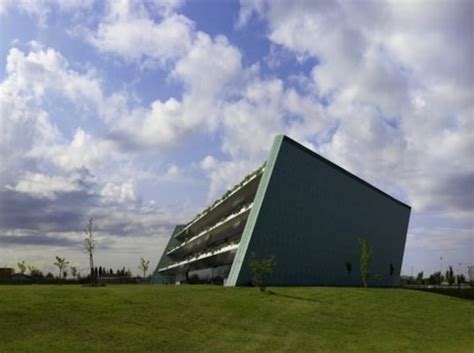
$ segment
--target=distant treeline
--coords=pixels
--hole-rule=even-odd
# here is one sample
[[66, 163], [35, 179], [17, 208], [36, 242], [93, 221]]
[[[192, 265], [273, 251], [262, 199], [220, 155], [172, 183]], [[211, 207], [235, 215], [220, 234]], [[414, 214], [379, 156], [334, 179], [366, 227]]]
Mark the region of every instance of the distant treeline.
[[63, 272], [61, 277], [53, 275], [53, 273], [49, 272], [45, 275], [41, 270], [36, 269], [28, 274], [22, 273], [17, 273], [9, 277], [0, 278], [0, 284], [86, 284], [93, 282], [116, 284], [120, 284], [143, 283], [143, 278], [139, 277], [132, 277], [130, 269], [123, 268], [114, 270], [111, 268], [108, 269], [104, 267], [101, 266], [93, 268], [90, 274], [84, 276], [79, 273], [74, 273], [74, 276], [68, 278], [66, 270]]

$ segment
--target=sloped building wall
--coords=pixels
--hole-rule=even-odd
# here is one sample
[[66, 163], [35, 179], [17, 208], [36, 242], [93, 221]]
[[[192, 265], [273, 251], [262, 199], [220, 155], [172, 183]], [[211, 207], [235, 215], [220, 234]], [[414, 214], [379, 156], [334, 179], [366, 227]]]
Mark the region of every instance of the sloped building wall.
[[175, 235], [179, 233], [186, 225], [177, 225], [174, 230], [170, 238], [166, 247], [165, 248], [157, 266], [153, 274], [151, 279], [151, 283], [157, 284], [174, 283], [174, 277], [166, 276], [159, 273], [158, 269], [169, 265], [174, 261], [170, 257], [165, 254], [174, 247], [181, 243], [177, 240], [176, 241]]
[[[252, 212], [247, 225], [229, 277], [228, 285], [248, 285], [252, 278], [248, 265], [250, 255], [254, 253], [259, 257], [272, 255], [276, 257], [276, 265], [269, 283], [275, 285], [360, 285], [360, 251], [358, 239], [367, 239], [372, 248], [372, 260], [369, 284], [385, 286], [398, 285], [410, 213], [410, 207], [398, 201], [290, 139], [285, 136], [278, 136], [275, 140], [267, 165], [268, 169], [262, 179]], [[351, 274], [347, 271], [346, 262], [353, 264]], [[393, 275], [389, 275], [391, 263], [394, 269]]]

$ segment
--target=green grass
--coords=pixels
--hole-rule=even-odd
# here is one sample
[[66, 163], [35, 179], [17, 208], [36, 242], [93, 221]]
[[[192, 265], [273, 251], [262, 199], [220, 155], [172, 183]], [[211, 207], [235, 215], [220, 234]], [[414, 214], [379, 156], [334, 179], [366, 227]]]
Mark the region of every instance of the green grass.
[[204, 286], [111, 286], [96, 288], [73, 286], [0, 286], [0, 353], [127, 352], [233, 352], [289, 352], [293, 353], [314, 352], [461, 352], [472, 353], [474, 349], [474, 302], [442, 295], [417, 291], [394, 289], [332, 288], [269, 288], [275, 294], [263, 294], [254, 288], [231, 288]]

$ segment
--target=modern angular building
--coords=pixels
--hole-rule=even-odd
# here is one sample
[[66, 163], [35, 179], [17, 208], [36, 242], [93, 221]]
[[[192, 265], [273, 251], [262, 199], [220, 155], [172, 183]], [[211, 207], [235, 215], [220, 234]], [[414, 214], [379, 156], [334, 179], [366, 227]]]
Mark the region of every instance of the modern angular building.
[[360, 254], [359, 239], [367, 239], [372, 249], [369, 285], [398, 286], [410, 213], [410, 207], [287, 137], [279, 134], [275, 138], [271, 151], [265, 164], [247, 177], [186, 225], [177, 225], [153, 275], [153, 283], [188, 283], [198, 278], [230, 286], [244, 286], [252, 283], [252, 274], [249, 268], [249, 259], [252, 253], [257, 257], [275, 256], [276, 264], [269, 281], [269, 285], [360, 285]]

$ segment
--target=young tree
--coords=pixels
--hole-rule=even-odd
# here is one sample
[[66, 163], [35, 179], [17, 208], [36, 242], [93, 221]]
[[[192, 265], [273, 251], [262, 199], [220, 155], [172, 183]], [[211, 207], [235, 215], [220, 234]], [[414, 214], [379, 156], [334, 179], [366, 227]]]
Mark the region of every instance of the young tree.
[[428, 283], [432, 285], [439, 284], [441, 284], [443, 280], [443, 277], [440, 271], [439, 271], [430, 275], [428, 279]]
[[359, 239], [359, 244], [361, 252], [360, 259], [360, 267], [362, 283], [363, 283], [364, 287], [367, 287], [367, 282], [369, 275], [369, 270], [371, 261], [372, 251], [368, 241], [365, 239]]
[[422, 271], [418, 273], [416, 279], [416, 283], [418, 284], [422, 284], [423, 282], [423, 275], [424, 275], [423, 271]]
[[59, 273], [59, 279], [61, 280], [64, 273], [69, 263], [65, 258], [62, 258], [58, 256], [55, 256], [56, 260], [57, 261], [53, 264], [58, 267]]
[[450, 286], [455, 282], [454, 272], [451, 265], [449, 268], [446, 272], [446, 280]]
[[22, 261], [17, 263], [17, 267], [18, 267], [20, 273], [23, 274], [26, 272], [27, 267], [24, 260]]
[[70, 268], [72, 277], [73, 277], [75, 280], [78, 274], [78, 268], [75, 266], [71, 266]]
[[149, 260], [145, 260], [142, 256], [140, 259], [140, 262], [138, 267], [143, 273], [143, 280], [145, 283], [146, 279], [146, 274], [148, 270], [149, 266]]
[[391, 280], [392, 285], [393, 283], [393, 277], [395, 269], [393, 263], [390, 263], [389, 268], [389, 272]]
[[253, 282], [255, 286], [259, 287], [260, 291], [264, 292], [265, 291], [268, 279], [271, 275], [276, 262], [274, 256], [258, 259], [256, 258], [254, 253], [252, 253], [249, 264], [251, 270], [253, 274]]
[[50, 272], [48, 272], [45, 277], [45, 278], [50, 280], [54, 279], [54, 275]]
[[36, 267], [33, 265], [27, 265], [28, 273], [29, 271], [30, 276], [36, 271]]
[[474, 285], [474, 265], [472, 266], [468, 266], [468, 275], [469, 283], [472, 285]]
[[89, 254], [90, 267], [91, 281], [93, 284], [94, 280], [94, 268], [94, 264], [93, 255], [95, 251], [96, 245], [97, 244], [95, 239], [94, 238], [94, 233], [96, 232], [97, 228], [94, 224], [94, 222], [92, 218], [87, 222], [86, 228], [84, 230], [84, 234], [85, 232], [86, 236], [83, 243], [83, 248], [85, 252]]
[[30, 277], [35, 278], [40, 278], [44, 277], [43, 273], [37, 268], [33, 265], [28, 265], [28, 269], [30, 276]]

